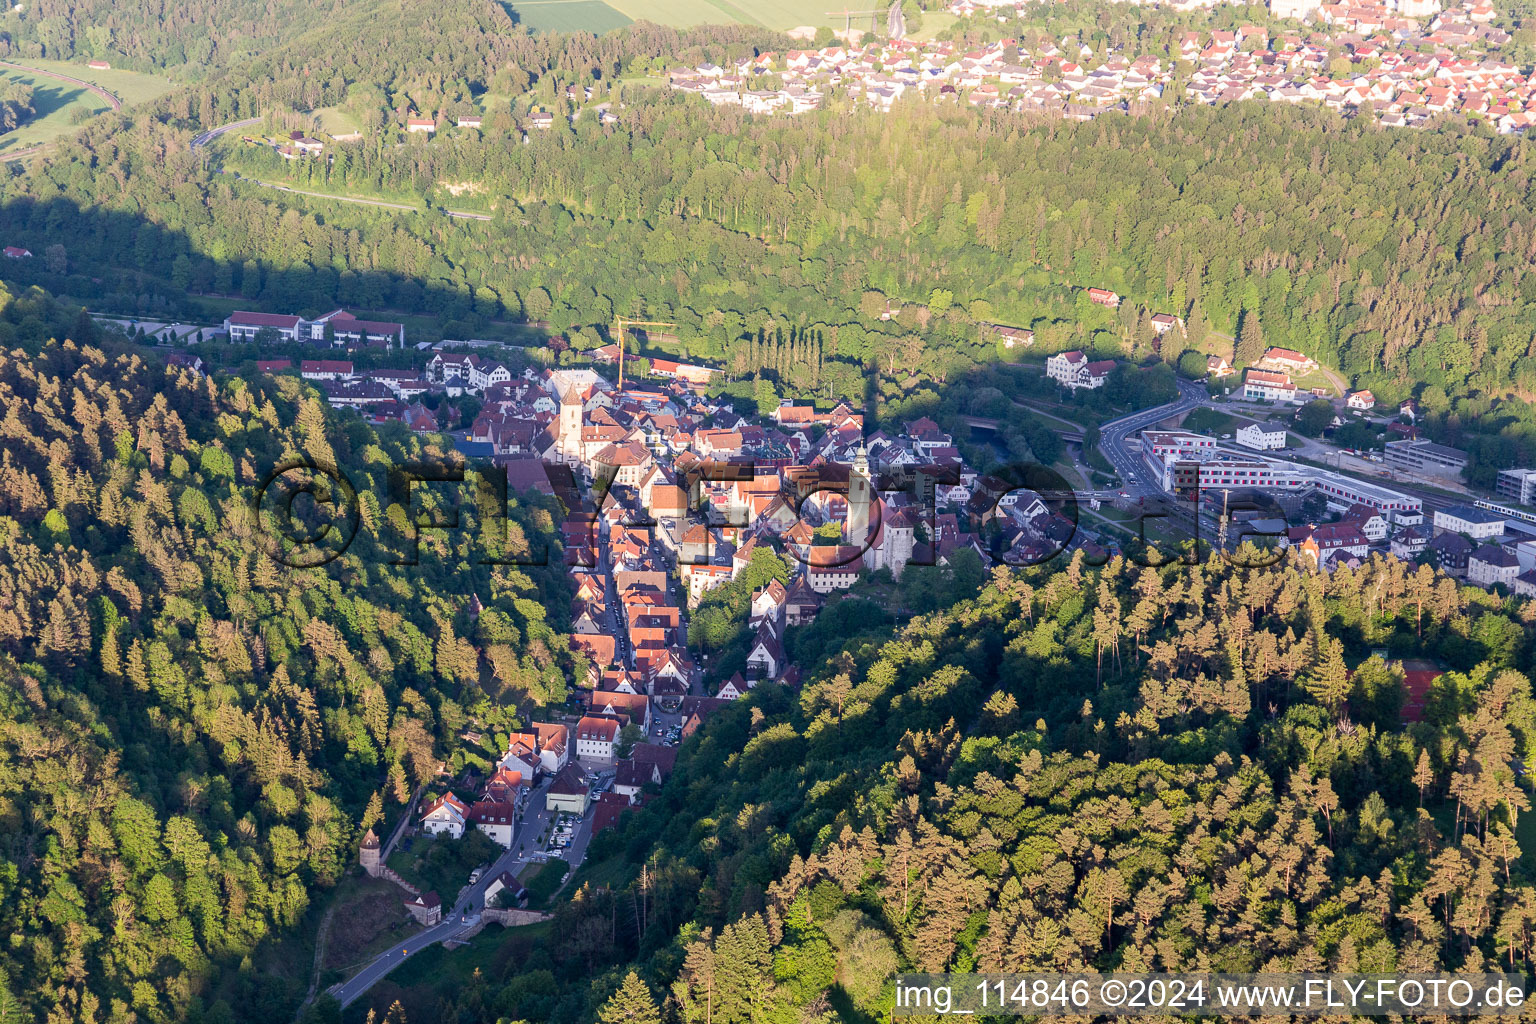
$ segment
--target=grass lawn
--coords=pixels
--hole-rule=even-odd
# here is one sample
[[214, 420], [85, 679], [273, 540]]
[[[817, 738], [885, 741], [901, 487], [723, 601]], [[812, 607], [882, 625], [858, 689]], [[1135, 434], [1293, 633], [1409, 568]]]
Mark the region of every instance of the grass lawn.
[[1076, 468], [1064, 459], [1053, 464], [1050, 468], [1061, 475], [1064, 480], [1075, 490], [1080, 491], [1089, 489], [1088, 485]]
[[528, 891], [529, 896], [528, 909], [542, 909], [549, 905], [551, 896], [561, 887], [561, 883], [569, 871], [569, 864], [562, 859], [552, 859], [546, 863], [528, 865], [518, 876], [519, 880]]
[[343, 111], [338, 107], [333, 106], [316, 109], [313, 114], [319, 121], [321, 130], [325, 133], [334, 136], [347, 134], [359, 131], [360, 127], [349, 114]]
[[94, 70], [86, 67], [84, 62], [70, 62], [40, 59], [23, 58], [14, 61], [14, 63], [76, 78], [96, 84], [117, 96], [126, 107], [153, 99], [170, 91], [176, 85], [170, 79], [156, 75], [118, 69]]
[[342, 970], [352, 967], [421, 929], [404, 908], [403, 900], [406, 894], [391, 882], [366, 876], [348, 875], [334, 895], [322, 969], [327, 970]]
[[624, 886], [630, 879], [631, 871], [621, 854], [595, 863], [589, 860], [579, 869], [576, 876], [571, 880], [570, 889], [574, 891], [584, 884], [590, 884], [598, 888], [606, 886], [615, 889]]
[[23, 149], [52, 140], [77, 126], [75, 117], [99, 113], [111, 108], [100, 97], [81, 87], [45, 77], [6, 69], [0, 72], [0, 79], [5, 83], [18, 82], [32, 87], [35, 114], [31, 120], [12, 131], [0, 136], [0, 152]]
[[1201, 407], [1193, 410], [1187, 415], [1182, 425], [1182, 429], [1201, 433], [1214, 434], [1235, 432], [1239, 422], [1234, 416], [1212, 409]]
[[492, 862], [501, 851], [500, 847], [477, 829], [468, 832], [459, 840], [422, 833], [402, 839], [388, 860], [388, 865], [410, 884], [423, 892], [436, 891], [445, 905], [449, 905], [462, 887], [468, 884], [468, 875], [475, 867]]
[[1338, 390], [1327, 376], [1318, 370], [1313, 370], [1298, 378], [1292, 378], [1295, 384], [1301, 391], [1309, 391], [1313, 388], [1324, 388], [1328, 394], [1338, 396]]
[[548, 941], [553, 922], [546, 921], [513, 928], [487, 927], [463, 946], [450, 951], [439, 944], [428, 947], [413, 955], [389, 976], [389, 981], [401, 987], [430, 986], [438, 991], [461, 988], [471, 980], [477, 969], [487, 978], [502, 978], [509, 964], [514, 964], [536, 945]]
[[[0, 154], [27, 148], [52, 141], [76, 127], [75, 118], [100, 113], [111, 108], [102, 98], [80, 86], [48, 77], [8, 68], [0, 72], [0, 77], [29, 85], [33, 88], [36, 114], [30, 121], [13, 131], [0, 136]], [[24, 60], [17, 63], [90, 81], [117, 95], [126, 107], [161, 95], [173, 86], [167, 79], [123, 71], [93, 71], [80, 64], [42, 60]]]
[[931, 41], [941, 32], [954, 26], [959, 19], [956, 15], [938, 11], [925, 11], [922, 15], [922, 29], [909, 33], [907, 37], [917, 41]]

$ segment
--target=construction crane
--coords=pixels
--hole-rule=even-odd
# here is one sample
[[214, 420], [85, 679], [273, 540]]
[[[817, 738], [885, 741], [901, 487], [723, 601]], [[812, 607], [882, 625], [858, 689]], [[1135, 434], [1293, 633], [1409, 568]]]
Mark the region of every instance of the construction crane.
[[654, 322], [628, 318], [616, 315], [614, 323], [615, 337], [618, 349], [618, 390], [622, 392], [624, 385], [624, 331], [626, 327], [676, 327], [675, 323], [667, 322]]
[[878, 19], [879, 15], [887, 13], [886, 9], [860, 10], [845, 10], [824, 12], [826, 17], [844, 16], [845, 26], [844, 35], [845, 39], [851, 31], [851, 19], [855, 16], [863, 16], [867, 15], [871, 17], [871, 34], [878, 34]]

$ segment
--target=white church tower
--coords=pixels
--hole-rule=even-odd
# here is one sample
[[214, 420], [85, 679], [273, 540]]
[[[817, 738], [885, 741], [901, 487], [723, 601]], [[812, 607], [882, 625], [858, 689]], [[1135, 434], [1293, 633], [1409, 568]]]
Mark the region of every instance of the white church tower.
[[847, 544], [863, 548], [869, 536], [872, 490], [867, 452], [862, 443], [855, 457], [849, 477], [847, 531]]
[[575, 387], [568, 387], [559, 395], [559, 404], [556, 441], [556, 450], [563, 461], [571, 465], [579, 465], [581, 461], [581, 429], [583, 417], [584, 405]]

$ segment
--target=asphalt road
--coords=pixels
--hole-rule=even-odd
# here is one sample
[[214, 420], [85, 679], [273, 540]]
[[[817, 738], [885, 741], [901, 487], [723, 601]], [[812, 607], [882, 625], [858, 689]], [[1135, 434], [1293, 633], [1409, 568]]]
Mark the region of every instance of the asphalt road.
[[261, 123], [262, 118], [256, 117], [233, 122], [204, 131], [193, 137], [189, 146], [194, 151], [205, 146], [215, 139], [230, 131], [251, 126]]
[[1162, 494], [1160, 488], [1153, 482], [1139, 455], [1139, 432], [1161, 421], [1189, 411], [1210, 401], [1202, 385], [1181, 380], [1176, 383], [1181, 395], [1177, 401], [1134, 413], [1102, 425], [1099, 449], [1124, 481], [1126, 490], [1135, 498]]
[[[1180, 380], [1178, 384], [1181, 395], [1179, 401], [1139, 412], [1105, 424], [1101, 428], [1100, 450], [1115, 468], [1132, 497], [1149, 498], [1165, 495], [1151, 477], [1139, 454], [1139, 432], [1159, 422], [1201, 406], [1259, 419], [1272, 410], [1267, 406], [1256, 410], [1244, 409], [1240, 403], [1218, 403], [1212, 400], [1201, 384]], [[1418, 498], [1427, 516], [1451, 506], [1470, 503], [1476, 496], [1454, 497], [1428, 490], [1419, 485], [1383, 473], [1379, 465], [1341, 454], [1336, 447], [1311, 439], [1305, 439], [1297, 452], [1317, 463], [1328, 464], [1347, 475]], [[1215, 539], [1217, 525], [1209, 516], [1202, 513], [1199, 520], [1201, 538]], [[1223, 443], [1220, 448], [1237, 455], [1276, 458], [1275, 454], [1266, 455]]]
[[551, 780], [547, 778], [530, 793], [527, 812], [514, 833], [511, 848], [507, 850], [483, 872], [478, 882], [463, 889], [450, 906], [445, 901], [442, 921], [432, 928], [415, 934], [390, 947], [354, 975], [328, 990], [345, 1008], [412, 955], [433, 944], [453, 938], [471, 929], [478, 923], [486, 886], [503, 871], [516, 872], [521, 866], [532, 862], [531, 851], [520, 852], [522, 845], [534, 845], [548, 815], [544, 808], [545, 792]]
[[[422, 206], [381, 200], [339, 195], [300, 189], [277, 183], [267, 182], [234, 172], [222, 171], [218, 172], [229, 174], [241, 181], [258, 186], [292, 194], [341, 202], [409, 212], [426, 212]], [[492, 216], [484, 214], [444, 209], [440, 211], [450, 218], [463, 220], [490, 221]]]
[[[262, 187], [293, 194], [342, 202], [410, 212], [423, 212], [423, 206], [304, 190], [281, 184], [268, 182], [220, 169], [219, 173], [227, 173], [239, 180]], [[229, 123], [200, 133], [191, 140], [190, 147], [194, 150], [205, 147], [215, 139], [230, 131], [262, 123], [262, 118], [251, 118]], [[482, 221], [491, 221], [492, 217], [486, 214], [442, 209], [445, 215], [454, 219]]]

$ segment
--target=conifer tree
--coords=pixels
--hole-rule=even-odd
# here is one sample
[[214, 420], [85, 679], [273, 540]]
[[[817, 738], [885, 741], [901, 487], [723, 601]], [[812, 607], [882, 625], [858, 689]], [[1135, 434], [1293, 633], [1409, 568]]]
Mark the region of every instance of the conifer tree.
[[651, 991], [632, 969], [625, 977], [619, 988], [598, 1011], [597, 1018], [600, 1024], [661, 1024], [661, 1016]]

